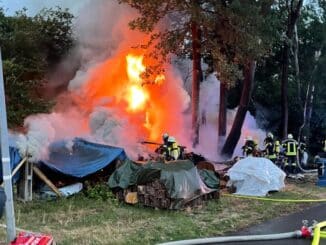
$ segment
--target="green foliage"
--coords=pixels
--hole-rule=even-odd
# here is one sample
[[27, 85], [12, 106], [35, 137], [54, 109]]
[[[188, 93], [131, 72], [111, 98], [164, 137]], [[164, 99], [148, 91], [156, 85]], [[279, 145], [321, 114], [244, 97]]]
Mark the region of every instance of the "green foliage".
[[72, 34], [72, 21], [73, 17], [68, 11], [58, 8], [56, 9], [44, 9], [40, 13], [33, 17], [27, 16], [26, 9], [19, 11], [13, 16], [5, 16], [2, 8], [0, 10], [0, 45], [2, 49], [3, 66], [5, 83], [7, 106], [8, 104], [8, 122], [10, 127], [21, 125], [25, 117], [31, 114], [43, 112], [47, 112], [52, 105], [52, 103], [45, 100], [42, 96], [42, 87], [45, 83], [44, 77], [54, 64], [64, 57], [72, 46], [74, 41]]
[[[325, 134], [326, 126], [325, 102], [326, 86], [325, 80], [326, 78], [326, 58], [325, 60], [326, 50], [325, 46], [326, 38], [326, 5], [323, 10], [323, 5], [319, 4], [306, 4], [302, 10], [301, 17], [298, 22], [299, 52], [299, 66], [300, 68], [299, 81], [295, 80], [295, 73], [293, 59], [293, 54], [290, 55], [291, 60], [289, 68], [288, 101], [289, 99], [289, 132], [297, 136], [299, 128], [303, 121], [303, 103], [306, 96], [306, 92], [309, 81], [313, 81], [315, 85], [315, 92], [311, 122], [311, 133], [305, 132], [310, 138], [310, 144], [312, 152], [316, 152], [314, 144]], [[279, 130], [280, 114], [280, 81], [282, 53], [281, 52], [281, 46], [282, 39], [273, 46], [273, 55], [261, 61], [257, 66], [256, 81], [253, 97], [254, 105], [258, 104], [264, 108], [264, 110], [257, 111], [257, 115], [265, 112], [265, 119], [263, 123], [266, 129], [273, 130], [276, 134]], [[321, 55], [318, 61], [315, 58], [315, 51], [321, 51]], [[280, 17], [283, 18], [281, 11], [278, 9]]]
[[36, 80], [25, 80], [21, 78], [25, 74], [25, 70], [23, 66], [15, 63], [14, 60], [5, 60], [3, 63], [3, 68], [5, 76], [6, 99], [7, 103], [8, 115], [9, 126], [19, 125], [25, 117], [31, 114], [40, 113], [48, 110], [52, 105], [52, 103], [44, 100], [37, 92], [38, 85], [40, 81]]
[[88, 182], [85, 182], [85, 189], [84, 193], [86, 197], [97, 200], [108, 201], [109, 201], [114, 204], [118, 204], [118, 200], [117, 199], [112, 192], [109, 187], [106, 183], [98, 183], [94, 185], [92, 185]]

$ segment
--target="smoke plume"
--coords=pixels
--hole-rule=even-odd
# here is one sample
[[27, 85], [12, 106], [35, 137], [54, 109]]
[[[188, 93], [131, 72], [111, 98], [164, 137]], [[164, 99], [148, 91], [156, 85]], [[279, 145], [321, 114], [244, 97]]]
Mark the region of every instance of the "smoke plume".
[[[147, 35], [129, 29], [128, 22], [136, 17], [137, 13], [127, 5], [119, 4], [115, 1], [97, 0], [88, 2], [80, 11], [77, 18], [75, 32], [78, 42], [69, 59], [62, 62], [52, 80], [60, 82], [60, 72], [75, 68], [78, 63], [78, 69], [70, 80], [66, 91], [57, 98], [57, 103], [52, 113], [28, 116], [25, 121], [25, 126], [28, 130], [27, 135], [21, 135], [17, 143], [21, 153], [29, 155], [34, 162], [46, 158], [48, 154], [47, 149], [52, 142], [63, 139], [67, 140], [77, 137], [82, 137], [92, 141], [122, 147], [126, 150], [128, 156], [134, 159], [148, 151], [148, 147], [139, 143], [144, 140], [160, 142], [162, 133], [166, 132], [176, 137], [179, 143], [213, 160], [218, 159], [217, 133], [217, 118], [219, 102], [219, 82], [213, 74], [207, 77], [201, 86], [200, 103], [200, 119], [202, 123], [200, 133], [200, 144], [194, 149], [190, 148], [191, 131], [189, 110], [190, 98], [189, 83], [184, 84], [184, 80], [191, 81], [191, 64], [189, 60], [181, 60], [178, 67], [166, 63], [165, 74], [157, 74], [159, 79], [155, 79], [149, 84], [142, 84], [141, 74], [146, 67], [155, 64], [155, 60], [144, 59], [144, 53], [151, 51], [132, 48], [140, 44], [146, 44], [149, 39]], [[248, 113], [241, 138], [249, 134], [257, 138], [261, 137], [252, 118]], [[228, 111], [229, 129], [234, 116], [234, 111]]]

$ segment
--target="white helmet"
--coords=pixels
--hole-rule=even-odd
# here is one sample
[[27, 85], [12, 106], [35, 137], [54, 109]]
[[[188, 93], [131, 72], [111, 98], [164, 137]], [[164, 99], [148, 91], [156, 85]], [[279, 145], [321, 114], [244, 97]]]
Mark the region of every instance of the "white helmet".
[[246, 140], [251, 141], [253, 140], [252, 136], [248, 136], [247, 135]]
[[293, 139], [293, 135], [292, 134], [288, 134], [288, 139]]
[[270, 131], [267, 135], [267, 137], [271, 138], [272, 139], [273, 139], [273, 135]]
[[176, 142], [175, 138], [171, 136], [169, 137], [168, 138], [168, 142], [172, 143]]
[[162, 136], [163, 140], [165, 140], [169, 138], [169, 137], [168, 133], [164, 133]]

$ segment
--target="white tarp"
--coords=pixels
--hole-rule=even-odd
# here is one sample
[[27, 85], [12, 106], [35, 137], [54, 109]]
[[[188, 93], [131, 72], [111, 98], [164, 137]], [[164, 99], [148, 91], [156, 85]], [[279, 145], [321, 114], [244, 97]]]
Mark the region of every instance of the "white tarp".
[[236, 187], [236, 193], [234, 194], [253, 196], [264, 196], [270, 191], [278, 191], [285, 186], [284, 182], [286, 174], [271, 161], [269, 159], [258, 157], [252, 157], [250, 156], [239, 161], [233, 166], [228, 170], [227, 174], [230, 178], [227, 186], [232, 186], [232, 185]]

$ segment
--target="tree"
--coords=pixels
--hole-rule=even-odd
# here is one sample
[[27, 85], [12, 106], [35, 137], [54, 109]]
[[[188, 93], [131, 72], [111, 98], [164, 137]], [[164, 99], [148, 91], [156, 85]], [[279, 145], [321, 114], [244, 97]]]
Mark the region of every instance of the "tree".
[[[326, 128], [326, 117], [324, 107], [325, 109], [325, 67], [325, 56], [326, 24], [325, 11], [321, 4], [307, 4], [302, 7], [300, 18], [297, 22], [297, 29], [299, 40], [298, 52], [299, 74], [299, 78], [297, 79], [295, 64], [295, 56], [290, 53], [290, 57], [293, 61], [289, 62], [288, 85], [288, 104], [289, 112], [288, 131], [294, 134], [295, 137], [300, 137], [300, 128], [304, 121], [302, 103], [306, 98], [306, 90], [310, 95], [309, 83], [314, 84], [315, 88], [313, 103], [311, 107], [312, 112], [305, 115], [311, 114], [311, 120], [306, 116], [306, 121], [301, 134], [310, 138], [310, 141], [308, 145], [311, 152], [317, 153], [317, 143]], [[282, 128], [279, 128], [280, 116], [281, 112], [280, 103], [281, 94], [280, 79], [281, 70], [279, 65], [282, 60], [283, 42], [276, 42], [273, 48], [273, 55], [265, 59], [257, 64], [257, 71], [254, 91], [253, 96], [253, 102], [258, 109], [252, 111], [262, 128], [273, 131], [277, 135], [282, 135]], [[280, 14], [280, 19], [285, 21], [287, 17], [284, 12], [277, 9]], [[318, 63], [315, 59], [315, 51], [321, 51]], [[300, 81], [300, 95], [298, 92], [298, 81]], [[310, 130], [307, 128], [310, 120]]]
[[[270, 36], [263, 35], [271, 25], [264, 24], [269, 20], [268, 16], [263, 16], [260, 12], [264, 10], [266, 4], [274, 1], [268, 0], [255, 2], [249, 1], [216, 1], [212, 0], [200, 1], [164, 1], [147, 3], [149, 1], [141, 0], [121, 0], [140, 11], [140, 17], [131, 22], [131, 27], [146, 32], [155, 32], [151, 37], [159, 42], [155, 47], [159, 50], [163, 57], [170, 53], [174, 53], [178, 55], [193, 52], [183, 48], [186, 39], [188, 39], [191, 25], [196, 21], [203, 33], [201, 47], [202, 54], [208, 54], [212, 57], [218, 78], [226, 84], [231, 85], [238, 79], [242, 77], [241, 67], [251, 62], [247, 57], [259, 57], [264, 54], [270, 45]], [[154, 25], [164, 18], [168, 19], [170, 24], [165, 30], [154, 31]], [[195, 124], [196, 115], [193, 115], [193, 127]], [[192, 103], [197, 103], [195, 96]], [[197, 39], [192, 39], [193, 43]], [[242, 125], [241, 122], [236, 125]], [[192, 112], [196, 114], [196, 110]]]
[[289, 63], [289, 54], [292, 47], [293, 38], [296, 24], [299, 18], [301, 9], [304, 0], [286, 0], [285, 5], [286, 3], [286, 8], [288, 13], [287, 22], [287, 26], [286, 35], [283, 46], [282, 63], [281, 61], [282, 66], [281, 85], [281, 99], [282, 111], [281, 109], [282, 115], [282, 134], [283, 138], [286, 138], [288, 133], [288, 85]]
[[47, 9], [42, 11], [37, 15], [33, 17], [27, 16], [26, 9], [19, 11], [13, 16], [5, 16], [2, 8], [0, 11], [0, 31], [1, 29], [0, 43], [3, 53], [4, 76], [6, 92], [6, 99], [8, 103], [8, 116], [9, 126], [17, 126], [21, 125], [24, 118], [28, 115], [36, 113], [48, 111], [52, 104], [51, 102], [46, 102], [42, 97], [40, 89], [45, 82], [44, 78], [47, 71], [56, 63], [65, 56], [73, 44], [72, 27], [72, 21], [73, 17], [68, 11], [58, 8], [56, 9]]
[[240, 101], [234, 121], [229, 135], [226, 140], [221, 152], [223, 156], [227, 156], [228, 157], [232, 156], [235, 146], [236, 146], [241, 135], [241, 131], [242, 127], [248, 108], [253, 86], [256, 63], [255, 61], [251, 61], [250, 63], [246, 64], [244, 71], [244, 79], [241, 97]]
[[[242, 127], [248, 108], [253, 86], [256, 64], [256, 60], [268, 52], [269, 47], [273, 44], [273, 39], [266, 40], [270, 38], [271, 30], [265, 28], [262, 24], [265, 25], [269, 20], [272, 24], [270, 10], [273, 1], [252, 2], [240, 1], [240, 5], [235, 8], [237, 15], [235, 16], [241, 16], [241, 18], [244, 22], [246, 26], [238, 25], [238, 28], [241, 27], [247, 31], [243, 37], [246, 43], [238, 42], [235, 43], [235, 47], [242, 46], [242, 51], [238, 55], [237, 60], [240, 60], [239, 64], [243, 64], [244, 79], [240, 102], [231, 130], [221, 151], [222, 156], [227, 157], [231, 157], [240, 137]], [[235, 34], [241, 33], [241, 30], [237, 30]], [[263, 42], [263, 46], [259, 44]], [[256, 45], [254, 49], [252, 45]], [[269, 26], [273, 26], [270, 23]]]

